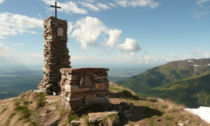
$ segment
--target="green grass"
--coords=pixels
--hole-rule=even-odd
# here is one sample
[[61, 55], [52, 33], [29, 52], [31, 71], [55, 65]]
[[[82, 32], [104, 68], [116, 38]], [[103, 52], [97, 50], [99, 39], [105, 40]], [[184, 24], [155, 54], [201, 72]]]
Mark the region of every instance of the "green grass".
[[70, 124], [72, 120], [79, 120], [79, 118], [77, 114], [76, 113], [72, 113], [69, 117], [68, 115], [68, 121]]
[[0, 114], [4, 113], [7, 109], [7, 107], [5, 107], [0, 113]]

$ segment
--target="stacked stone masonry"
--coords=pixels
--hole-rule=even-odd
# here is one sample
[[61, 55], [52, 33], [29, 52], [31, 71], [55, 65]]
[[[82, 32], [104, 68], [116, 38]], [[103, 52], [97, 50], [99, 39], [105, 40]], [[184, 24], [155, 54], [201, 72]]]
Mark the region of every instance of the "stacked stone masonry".
[[70, 63], [70, 56], [68, 55], [69, 51], [67, 47], [67, 41], [68, 43], [67, 36], [67, 21], [65, 20], [58, 19], [52, 16], [51, 16], [44, 21], [44, 33], [43, 33], [45, 41], [44, 42], [44, 69], [43, 67], [44, 72], [44, 76], [41, 82], [38, 86], [38, 89], [43, 91], [47, 93], [48, 94], [58, 94], [60, 91], [61, 90], [59, 85], [57, 84], [59, 83], [61, 79], [61, 75], [60, 70], [62, 68], [71, 68]]
[[63, 68], [59, 70], [62, 74], [61, 80], [59, 84], [61, 88], [61, 101], [62, 105], [67, 107], [67, 106], [71, 108], [71, 110], [78, 110], [78, 109], [86, 107], [93, 104], [104, 104], [109, 103], [109, 101], [107, 97], [109, 93], [109, 82], [107, 78], [108, 75], [106, 71], [109, 71], [109, 69], [103, 68]]

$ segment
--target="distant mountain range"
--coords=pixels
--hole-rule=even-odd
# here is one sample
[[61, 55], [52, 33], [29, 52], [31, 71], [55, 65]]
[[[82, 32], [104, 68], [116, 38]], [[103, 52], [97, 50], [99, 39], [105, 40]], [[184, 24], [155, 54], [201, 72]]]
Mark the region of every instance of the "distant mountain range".
[[117, 84], [121, 85], [135, 91], [139, 96], [144, 97], [153, 97], [168, 98], [178, 103], [192, 108], [202, 106], [210, 106], [210, 58], [206, 59], [192, 59], [177, 61], [170, 62], [164, 65], [159, 66], [148, 70], [143, 73], [140, 74], [126, 79], [122, 81], [118, 81]]

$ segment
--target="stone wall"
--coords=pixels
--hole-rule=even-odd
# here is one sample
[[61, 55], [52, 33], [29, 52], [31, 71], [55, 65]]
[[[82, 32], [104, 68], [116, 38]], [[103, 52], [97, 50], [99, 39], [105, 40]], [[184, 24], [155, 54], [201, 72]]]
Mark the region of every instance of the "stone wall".
[[60, 69], [63, 68], [71, 68], [70, 63], [70, 56], [68, 55], [69, 51], [67, 47], [67, 41], [68, 43], [67, 36], [67, 21], [65, 20], [58, 19], [52, 16], [51, 16], [44, 21], [44, 31], [43, 35], [45, 40], [44, 43], [44, 66], [43, 71], [44, 69], [44, 75], [43, 79], [39, 85], [38, 84], [38, 89], [43, 91], [47, 93], [48, 94], [58, 94], [60, 91], [60, 87], [58, 84], [59, 81], [60, 83], [61, 77]]
[[63, 68], [59, 70], [62, 74], [61, 80], [59, 84], [61, 88], [61, 102], [64, 106], [68, 106], [73, 110], [79, 109], [94, 104], [105, 104], [109, 103], [109, 101], [107, 97], [109, 93], [109, 82], [107, 78], [108, 75], [106, 71], [110, 70], [109, 69], [103, 68]]

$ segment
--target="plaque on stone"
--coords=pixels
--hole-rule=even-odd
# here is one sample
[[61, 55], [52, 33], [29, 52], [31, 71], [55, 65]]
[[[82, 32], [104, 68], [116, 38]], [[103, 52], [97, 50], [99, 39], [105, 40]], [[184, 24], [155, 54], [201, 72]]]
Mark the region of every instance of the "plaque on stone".
[[98, 89], [105, 88], [105, 84], [103, 83], [99, 83], [97, 84], [96, 85], [96, 89]]
[[94, 81], [94, 77], [93, 76], [89, 76], [85, 75], [86, 76], [80, 76], [79, 83], [79, 87], [91, 87], [93, 85]]
[[63, 29], [64, 28], [60, 27], [58, 29], [58, 36], [63, 36]]

